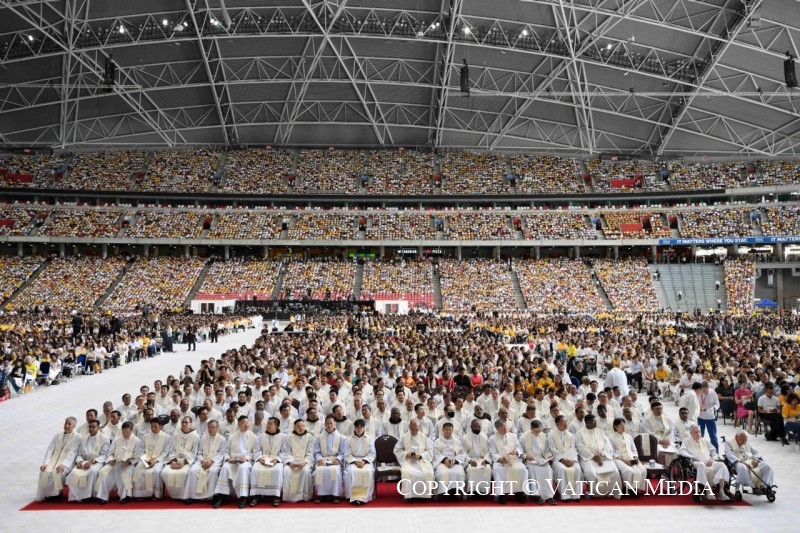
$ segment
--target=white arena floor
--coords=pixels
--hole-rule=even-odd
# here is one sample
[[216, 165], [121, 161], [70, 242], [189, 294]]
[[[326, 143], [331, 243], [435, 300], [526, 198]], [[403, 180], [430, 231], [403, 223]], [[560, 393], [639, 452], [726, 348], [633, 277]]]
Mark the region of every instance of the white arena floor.
[[[216, 511], [200, 504], [185, 510], [151, 511], [128, 511], [112, 502], [106, 511], [82, 511], [78, 504], [73, 511], [22, 512], [18, 510], [34, 500], [39, 465], [50, 439], [59, 430], [66, 416], [76, 416], [82, 424], [86, 408], [99, 408], [106, 399], [118, 404], [123, 392], [133, 391], [171, 373], [179, 373], [185, 364], [196, 365], [201, 359], [218, 354], [228, 348], [252, 343], [258, 334], [255, 329], [221, 338], [218, 344], [199, 344], [197, 352], [185, 352], [185, 345], [177, 345], [177, 353], [163, 355], [90, 377], [80, 377], [68, 383], [38, 390], [27, 396], [0, 403], [0, 455], [4, 463], [0, 496], [0, 531], [114, 531], [118, 528], [130, 529], [134, 518], [139, 529], [202, 531], [220, 530], [233, 531], [255, 526], [257, 519], [272, 530], [301, 532], [326, 530], [335, 532], [428, 533], [448, 528], [460, 532], [528, 531], [532, 526], [550, 531], [595, 531], [613, 528], [617, 531], [677, 532], [682, 530], [751, 532], [797, 523], [796, 502], [800, 501], [800, 455], [792, 447], [751, 437], [751, 441], [776, 469], [777, 502], [769, 504], [764, 497], [745, 496], [751, 507], [728, 507], [720, 504], [665, 507], [590, 507], [577, 504], [538, 507], [533, 505], [470, 509], [462, 507], [426, 509], [424, 504], [394, 509], [355, 508], [344, 504], [338, 509], [298, 512], [289, 506], [240, 510], [230, 505]], [[732, 438], [732, 425], [724, 426], [719, 422], [719, 433]], [[670, 416], [676, 417], [676, 407], [669, 406], [667, 411]]]

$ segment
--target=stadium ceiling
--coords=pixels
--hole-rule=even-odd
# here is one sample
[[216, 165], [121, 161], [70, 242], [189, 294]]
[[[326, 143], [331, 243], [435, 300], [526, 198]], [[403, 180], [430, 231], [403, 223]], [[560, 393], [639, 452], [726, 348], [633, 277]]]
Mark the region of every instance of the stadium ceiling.
[[[800, 104], [797, 91], [784, 84], [783, 65], [787, 50], [797, 57], [800, 35], [800, 2], [793, 0], [45, 0], [0, 0], [0, 144], [13, 147], [38, 145], [64, 149], [113, 146], [256, 145], [423, 146], [583, 154], [600, 153], [790, 157], [800, 153]], [[102, 85], [104, 62], [110, 56], [118, 66], [117, 87], [106, 93]], [[464, 59], [470, 66], [472, 97], [459, 92], [459, 69]]]

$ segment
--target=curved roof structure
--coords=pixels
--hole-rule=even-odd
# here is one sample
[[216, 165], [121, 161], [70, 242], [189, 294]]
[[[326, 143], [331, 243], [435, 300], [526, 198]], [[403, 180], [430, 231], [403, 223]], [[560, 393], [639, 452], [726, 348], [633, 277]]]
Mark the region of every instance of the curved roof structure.
[[[785, 88], [783, 66], [787, 51], [798, 56], [800, 5], [796, 0], [91, 0], [0, 0], [0, 144], [11, 146], [46, 146], [58, 148], [253, 144], [367, 146], [417, 146], [575, 153], [618, 153], [643, 155], [707, 154], [724, 156], [789, 157], [800, 151], [800, 113], [796, 89]], [[111, 56], [118, 67], [117, 85], [108, 91], [102, 83], [105, 60]], [[470, 68], [471, 97], [459, 92], [459, 69], [465, 59]]]

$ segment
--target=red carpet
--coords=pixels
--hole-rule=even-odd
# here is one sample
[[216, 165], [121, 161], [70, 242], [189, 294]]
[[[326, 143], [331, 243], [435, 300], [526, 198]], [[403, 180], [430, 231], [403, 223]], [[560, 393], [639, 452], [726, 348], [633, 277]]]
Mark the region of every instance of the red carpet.
[[[125, 505], [120, 505], [114, 497], [107, 505], [92, 503], [79, 504], [67, 502], [65, 494], [64, 499], [57, 501], [33, 502], [20, 509], [24, 511], [62, 511], [69, 510], [80, 511], [103, 510], [152, 510], [210, 508], [210, 501], [196, 502], [191, 506], [185, 506], [182, 501], [176, 501], [165, 498], [159, 501], [132, 501]], [[405, 508], [466, 507], [520, 508], [524, 506], [510, 498], [507, 506], [501, 506], [489, 498], [464, 501], [460, 499], [447, 498], [437, 501], [432, 500], [407, 502], [397, 492], [395, 483], [383, 482], [378, 484], [378, 498], [364, 506], [370, 508]], [[736, 502], [707, 502], [697, 503], [689, 496], [648, 495], [639, 497], [624, 497], [619, 500], [611, 498], [594, 498], [590, 500], [583, 499], [578, 503], [567, 503], [559, 502], [558, 506], [582, 506], [605, 507], [628, 506], [725, 506], [750, 506], [746, 501]], [[345, 509], [353, 506], [343, 499], [339, 505], [329, 502], [324, 502], [318, 505], [312, 502], [284, 503], [277, 509], [307, 509], [334, 508]], [[229, 499], [221, 509], [238, 509], [236, 502]], [[275, 509], [270, 503], [262, 503], [254, 509]], [[530, 501], [523, 507], [541, 507]], [[546, 508], [552, 506], [542, 505]]]

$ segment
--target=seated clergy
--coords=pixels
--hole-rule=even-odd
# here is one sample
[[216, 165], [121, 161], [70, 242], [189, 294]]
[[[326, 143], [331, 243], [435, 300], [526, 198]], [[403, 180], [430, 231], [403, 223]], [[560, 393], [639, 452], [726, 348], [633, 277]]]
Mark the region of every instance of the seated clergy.
[[521, 459], [523, 452], [516, 435], [508, 431], [506, 422], [499, 418], [494, 422], [495, 434], [489, 440], [489, 446], [493, 464], [492, 474], [495, 481], [503, 483], [498, 492], [498, 502], [505, 503], [505, 495], [514, 494], [519, 501], [526, 501], [526, 496], [524, 490], [524, 486], [527, 479], [527, 470]]
[[[473, 419], [467, 433], [462, 437], [461, 442], [468, 461], [465, 466], [467, 483], [474, 487], [488, 486], [491, 480], [492, 469], [491, 468], [491, 457], [488, 440], [488, 435], [482, 431], [482, 426], [479, 420]], [[488, 494], [488, 487], [485, 492]]]
[[283, 500], [289, 502], [310, 501], [313, 494], [312, 468], [314, 461], [314, 438], [305, 428], [304, 420], [295, 420], [293, 431], [288, 435], [281, 453], [281, 458], [284, 465], [283, 484]]
[[214, 420], [210, 420], [207, 425], [207, 433], [200, 439], [196, 461], [190, 468], [183, 496], [185, 505], [189, 505], [195, 500], [206, 500], [212, 497], [223, 462], [227, 454], [227, 440], [219, 432], [219, 423]]
[[129, 503], [133, 488], [133, 471], [144, 449], [143, 442], [133, 434], [133, 424], [127, 421], [123, 423], [121, 436], [114, 440], [109, 449], [109, 453], [105, 461], [105, 465], [98, 475], [95, 485], [95, 497], [102, 503], [107, 503], [111, 491], [116, 488], [121, 504]]
[[166, 465], [160, 473], [168, 496], [172, 499], [183, 499], [187, 480], [190, 470], [197, 458], [200, 438], [196, 430], [192, 429], [192, 418], [187, 416], [181, 420], [181, 428], [174, 433], [172, 452], [166, 460]]
[[[668, 416], [663, 413], [663, 406], [661, 402], [655, 401], [651, 406], [651, 412], [646, 416], [646, 420], [650, 434], [656, 437], [658, 441], [657, 457], [661, 464], [668, 467], [677, 456], [677, 449], [674, 443], [675, 434], [674, 425]], [[649, 439], [642, 438], [643, 454], [650, 454], [649, 445]]]
[[613, 449], [606, 434], [597, 428], [594, 415], [586, 415], [585, 420], [585, 428], [576, 434], [576, 446], [579, 454], [582, 471], [586, 480], [589, 484], [590, 496], [612, 496], [617, 499], [621, 498], [621, 480], [619, 472], [614, 461]]
[[239, 508], [246, 507], [250, 486], [250, 475], [254, 457], [260, 455], [259, 440], [249, 429], [249, 419], [243, 415], [238, 418], [237, 430], [231, 433], [228, 443], [227, 454], [220, 472], [214, 491], [213, 507], [218, 508], [222, 505], [224, 496], [231, 496], [231, 483], [233, 483], [233, 489], [239, 499]]
[[438, 483], [436, 490], [436, 495], [445, 494], [454, 487], [449, 482], [465, 482], [465, 471], [464, 466], [467, 462], [467, 457], [459, 440], [454, 437], [454, 424], [449, 421], [442, 425], [442, 432], [439, 438], [434, 441], [434, 457], [432, 463], [434, 468], [435, 478]]
[[69, 417], [64, 421], [63, 432], [59, 432], [51, 441], [46, 451], [43, 463], [40, 467], [39, 479], [36, 500], [40, 502], [48, 498], [61, 497], [66, 478], [75, 463], [81, 442], [80, 435], [74, 431], [77, 421], [74, 417]]
[[704, 499], [715, 500], [711, 487], [712, 482], [718, 485], [718, 498], [723, 501], [731, 500], [725, 492], [725, 484], [731, 479], [728, 470], [724, 463], [716, 460], [717, 454], [716, 449], [705, 438], [701, 437], [700, 426], [692, 424], [689, 430], [689, 438], [683, 441], [680, 450], [681, 455], [691, 459], [696, 470], [696, 482], [703, 487]]
[[647, 477], [647, 470], [640, 462], [638, 456], [636, 447], [632, 436], [626, 432], [626, 423], [624, 419], [616, 418], [613, 423], [614, 431], [610, 439], [613, 448], [615, 463], [620, 473], [622, 481], [627, 484], [626, 488], [630, 487], [634, 488], [637, 494], [644, 493], [646, 489]]
[[432, 498], [430, 488], [431, 484], [434, 480], [434, 472], [432, 464], [433, 456], [433, 443], [421, 431], [417, 420], [413, 417], [409, 423], [409, 431], [402, 436], [395, 445], [394, 454], [401, 467], [401, 491], [406, 499], [417, 498]]
[[[325, 427], [323, 431], [314, 441], [314, 457], [315, 461], [314, 478], [314, 483], [316, 494], [315, 502], [320, 504], [322, 497], [331, 497], [334, 503], [338, 503], [343, 491], [342, 467], [344, 459], [344, 438], [336, 428], [336, 421], [333, 414], [325, 417]], [[341, 408], [337, 406], [334, 411]]]
[[163, 486], [161, 474], [168, 456], [172, 453], [173, 445], [173, 438], [161, 431], [161, 422], [155, 416], [150, 423], [150, 432], [145, 434], [143, 440], [143, 454], [133, 473], [133, 496], [137, 498], [147, 498], [160, 499], [163, 494]]
[[555, 422], [555, 429], [548, 433], [548, 448], [553, 454], [552, 468], [557, 485], [557, 490], [562, 501], [579, 500], [582, 493], [582, 484], [583, 476], [577, 450], [575, 436], [567, 430], [567, 421], [565, 415], [557, 415]]
[[764, 461], [760, 453], [749, 444], [747, 432], [743, 429], [739, 429], [735, 435], [734, 442], [725, 442], [725, 455], [730, 462], [735, 463], [738, 485], [752, 487], [755, 493], [760, 492], [764, 486], [772, 487], [774, 483], [774, 475], [772, 467]]
[[281, 455], [287, 436], [280, 432], [280, 422], [278, 418], [272, 417], [267, 420], [265, 431], [260, 437], [260, 447], [261, 455], [257, 457], [252, 469], [250, 482], [251, 506], [256, 506], [262, 496], [271, 497], [273, 506], [280, 506], [280, 494], [283, 483], [283, 476], [284, 466], [282, 462]]
[[353, 434], [345, 440], [345, 455], [344, 459], [346, 466], [344, 477], [345, 496], [355, 505], [360, 505], [366, 503], [374, 498], [374, 465], [376, 454], [374, 443], [374, 437], [366, 434], [366, 420], [357, 418], [353, 425]]
[[98, 419], [88, 423], [88, 431], [86, 435], [81, 436], [75, 466], [70, 472], [66, 479], [66, 483], [69, 488], [69, 501], [82, 501], [92, 498], [96, 479], [104, 464], [110, 445], [110, 440], [102, 433]]
[[552, 483], [554, 479], [551, 463], [554, 457], [548, 446], [548, 439], [542, 428], [542, 423], [538, 420], [532, 420], [530, 424], [530, 430], [521, 435], [520, 442], [524, 453], [523, 457], [528, 473], [528, 479], [537, 482], [527, 487], [528, 495], [535, 497], [538, 504], [546, 503], [556, 505]]

